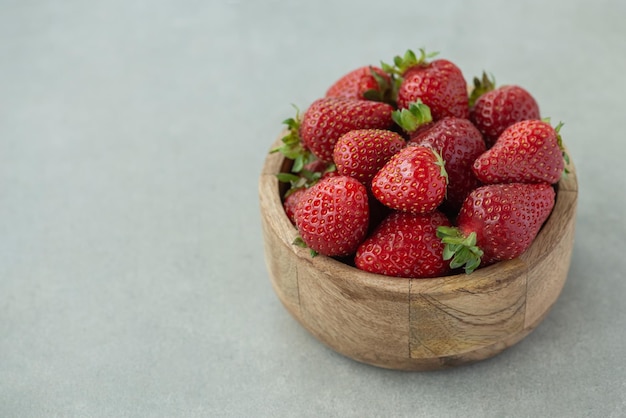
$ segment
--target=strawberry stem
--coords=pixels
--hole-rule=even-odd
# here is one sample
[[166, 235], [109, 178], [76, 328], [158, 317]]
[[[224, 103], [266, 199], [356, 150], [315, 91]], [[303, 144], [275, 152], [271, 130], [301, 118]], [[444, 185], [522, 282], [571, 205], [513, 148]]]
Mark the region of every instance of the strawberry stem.
[[443, 260], [450, 260], [450, 267], [453, 269], [464, 267], [466, 274], [470, 274], [480, 265], [483, 252], [476, 244], [476, 232], [471, 232], [468, 236], [464, 236], [459, 229], [455, 227], [439, 226], [437, 229], [437, 235], [445, 245], [443, 255]]
[[473, 82], [474, 86], [469, 96], [469, 106], [473, 107], [478, 98], [484, 94], [495, 89], [496, 85], [495, 82], [495, 78], [493, 75], [489, 76], [483, 70], [482, 78], [474, 77]]

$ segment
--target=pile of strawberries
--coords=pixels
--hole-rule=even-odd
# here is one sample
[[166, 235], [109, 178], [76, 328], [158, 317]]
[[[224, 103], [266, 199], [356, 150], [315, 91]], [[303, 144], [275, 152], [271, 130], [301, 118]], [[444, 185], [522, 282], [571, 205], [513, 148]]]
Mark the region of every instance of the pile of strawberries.
[[290, 173], [278, 173], [278, 178], [290, 186], [284, 197], [284, 207], [287, 215], [300, 232], [295, 244], [310, 248], [311, 253], [335, 257], [360, 269], [390, 276], [417, 278], [444, 276], [462, 268], [469, 273], [480, 267], [519, 256], [528, 248], [553, 209], [555, 198], [554, 184], [564, 175], [567, 161], [559, 133], [560, 125], [555, 128], [546, 120], [542, 120], [536, 100], [522, 87], [512, 85], [496, 87], [490, 77], [475, 78], [470, 94], [462, 72], [455, 64], [420, 50], [420, 57], [410, 50], [403, 57], [395, 56], [393, 65], [365, 66], [349, 72], [330, 87], [325, 96], [313, 102], [305, 112], [285, 121], [288, 131], [274, 152], [280, 152], [293, 161]]

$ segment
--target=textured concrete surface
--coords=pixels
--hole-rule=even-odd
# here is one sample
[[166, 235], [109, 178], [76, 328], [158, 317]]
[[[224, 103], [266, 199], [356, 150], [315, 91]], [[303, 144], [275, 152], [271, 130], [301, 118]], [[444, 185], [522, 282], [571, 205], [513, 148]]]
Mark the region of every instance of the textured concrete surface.
[[[539, 417], [621, 417], [626, 415], [626, 319], [624, 259], [625, 218], [624, 133], [626, 3], [617, 1], [441, 2], [340, 2], [144, 0], [107, 2], [4, 0], [0, 6], [0, 417], [334, 417]], [[272, 291], [264, 265], [256, 183], [267, 149], [292, 111], [291, 102], [304, 108], [346, 71], [422, 46], [458, 63], [468, 79], [485, 69], [496, 75], [499, 84], [518, 83], [535, 94], [544, 115], [566, 122], [562, 134], [578, 169], [580, 189], [576, 241], [570, 274], [561, 297], [544, 323], [524, 341], [487, 362], [437, 373], [399, 373], [358, 364], [326, 349], [290, 318]]]

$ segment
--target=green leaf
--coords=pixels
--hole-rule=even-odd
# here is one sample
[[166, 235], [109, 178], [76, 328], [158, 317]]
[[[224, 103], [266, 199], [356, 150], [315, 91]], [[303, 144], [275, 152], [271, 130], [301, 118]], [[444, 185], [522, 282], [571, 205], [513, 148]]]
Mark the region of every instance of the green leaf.
[[445, 245], [442, 256], [445, 261], [450, 260], [450, 268], [455, 269], [465, 266], [465, 271], [468, 275], [475, 270], [480, 264], [481, 259], [483, 255], [483, 251], [476, 245], [477, 236], [474, 231], [465, 237], [457, 227], [438, 226], [437, 231], [437, 235]]
[[396, 71], [394, 66], [381, 61], [381, 69], [387, 73], [391, 75], [391, 74], [395, 74], [395, 70]]
[[374, 101], [382, 102], [383, 101], [383, 97], [380, 91], [373, 89], [369, 89], [363, 93], [363, 97], [367, 100]]
[[[557, 139], [557, 143], [562, 153], [562, 157], [564, 161], [564, 169], [562, 174], [562, 178], [566, 178], [570, 172], [567, 166], [570, 165], [570, 158], [566, 151], [564, 146], [562, 137], [560, 132], [564, 124], [561, 120], [554, 128], [556, 135]], [[549, 123], [550, 118], [547, 118]]]
[[306, 157], [302, 154], [297, 154], [299, 155], [295, 155], [295, 158], [294, 163], [292, 167], [292, 172], [296, 173], [300, 172], [303, 168], [305, 164], [304, 162]]
[[392, 86], [388, 78], [384, 77], [376, 71], [371, 65], [369, 68], [369, 73], [374, 79], [377, 85], [377, 89], [371, 89], [366, 91], [363, 95], [365, 99], [369, 100], [382, 102], [394, 105], [393, 92]]
[[299, 127], [299, 123], [296, 119], [292, 118], [290, 118], [283, 121], [283, 124], [287, 125], [287, 127], [291, 130], [296, 129]]
[[465, 270], [466, 274], [470, 274], [479, 267], [480, 263], [480, 258], [472, 258], [466, 263]]
[[[298, 236], [293, 242], [292, 244], [301, 248], [309, 248], [308, 246], [300, 236]], [[310, 249], [310, 256], [313, 258], [318, 255], [318, 252], [312, 249]]]
[[428, 59], [435, 57], [439, 52], [427, 53], [424, 48], [419, 48], [420, 55], [419, 59], [412, 50], [408, 49], [403, 56], [396, 55], [393, 59], [394, 66], [385, 63], [381, 63], [381, 68], [390, 75], [399, 75], [401, 76], [409, 69], [416, 66], [428, 65]]
[[292, 243], [292, 244], [301, 248], [308, 248], [307, 244], [304, 241], [300, 236], [297, 236]]
[[446, 260], [450, 260], [455, 254], [455, 246], [451, 245], [445, 245], [444, 248], [443, 255], [443, 259]]
[[466, 247], [474, 247], [476, 244], [476, 233], [474, 232], [472, 232], [463, 240], [462, 245], [464, 245]]
[[[445, 168], [445, 163], [442, 156], [441, 155], [437, 150], [433, 149], [432, 151], [436, 158], [436, 163], [440, 168], [440, 172], [441, 176], [445, 178], [446, 184], [447, 186], [449, 182], [449, 180], [448, 174]], [[447, 194], [447, 189], [446, 192]]]
[[419, 128], [433, 121], [430, 108], [419, 99], [415, 102], [410, 103], [408, 108], [396, 110], [392, 113], [392, 118], [396, 124], [400, 126], [405, 132], [410, 133], [414, 132]]
[[282, 122], [287, 126], [288, 130], [287, 134], [281, 138], [282, 145], [271, 150], [270, 153], [281, 152], [287, 159], [294, 160], [292, 171], [297, 173], [311, 157], [310, 151], [303, 146], [299, 134], [300, 125], [301, 121], [299, 109], [294, 105], [293, 106], [296, 110], [296, 114], [295, 118], [288, 118]]
[[294, 174], [288, 173], [284, 173], [280, 172], [282, 173], [277, 173], [276, 176], [280, 182], [287, 183], [297, 182], [300, 178], [300, 177]]

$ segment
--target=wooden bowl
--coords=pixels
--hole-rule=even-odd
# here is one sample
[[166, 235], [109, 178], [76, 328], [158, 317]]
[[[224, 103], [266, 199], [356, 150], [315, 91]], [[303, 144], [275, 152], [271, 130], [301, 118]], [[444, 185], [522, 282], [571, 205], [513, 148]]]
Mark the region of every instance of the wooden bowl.
[[[520, 258], [499, 263], [477, 270], [470, 275], [463, 274], [429, 279], [394, 278], [362, 271], [331, 258], [319, 255], [312, 259], [308, 250], [292, 244], [298, 233], [285, 214], [281, 200], [283, 189], [274, 174], [291, 169], [291, 161], [276, 153], [267, 156], [259, 182], [259, 190], [266, 263], [274, 290], [285, 307], [312, 335], [336, 351], [355, 360], [384, 368], [404, 370], [429, 370], [450, 367], [482, 360], [494, 356], [524, 338], [544, 319], [557, 299], [566, 280], [573, 246], [577, 197], [577, 179], [572, 165], [568, 178], [558, 182], [555, 207], [530, 248]], [[279, 138], [272, 148], [281, 143]]]

